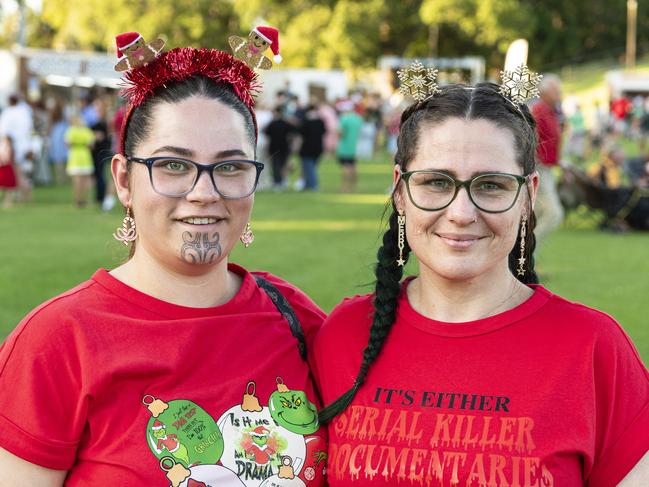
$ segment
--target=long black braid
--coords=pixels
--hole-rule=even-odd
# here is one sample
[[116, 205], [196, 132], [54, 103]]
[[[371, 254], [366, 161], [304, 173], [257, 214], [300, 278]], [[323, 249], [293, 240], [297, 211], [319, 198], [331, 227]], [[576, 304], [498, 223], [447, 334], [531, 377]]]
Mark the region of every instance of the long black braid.
[[[515, 137], [517, 154], [525, 175], [533, 174], [535, 166], [536, 140], [534, 119], [525, 105], [516, 105], [498, 93], [498, 86], [490, 83], [481, 83], [474, 88], [458, 85], [450, 85], [442, 88], [442, 92], [423, 102], [412, 105], [402, 114], [395, 161], [404, 171], [418, 148], [420, 128], [425, 124], [435, 125], [451, 117], [489, 120], [512, 131]], [[366, 379], [369, 369], [379, 355], [385, 340], [395, 321], [404, 268], [397, 265], [398, 250], [397, 243], [397, 211], [393, 200], [391, 213], [388, 220], [389, 226], [383, 237], [382, 245], [377, 252], [376, 277], [374, 300], [374, 311], [368, 344], [364, 350], [359, 371], [352, 387], [337, 399], [319, 412], [320, 423], [326, 424], [347, 408]], [[515, 245], [508, 257], [508, 264], [512, 273], [524, 284], [539, 283], [534, 267], [534, 251], [537, 243], [534, 234], [536, 219], [528, 196], [529, 209], [528, 224], [525, 246], [526, 271], [523, 276], [517, 276], [519, 246]], [[402, 258], [407, 262], [411, 250], [406, 241]], [[517, 243], [521, 240], [519, 228]]]
[[[365, 381], [369, 368], [378, 356], [385, 340], [395, 320], [398, 297], [401, 289], [400, 281], [403, 275], [403, 267], [397, 265], [398, 250], [397, 243], [398, 227], [396, 210], [393, 206], [389, 220], [389, 228], [384, 234], [382, 244], [377, 253], [377, 263], [375, 269], [376, 281], [374, 301], [374, 312], [368, 345], [363, 352], [363, 357], [361, 366], [352, 388], [321, 411], [319, 415], [320, 421], [324, 423], [328, 422], [345, 409], [352, 401], [358, 389]], [[406, 241], [403, 253], [403, 259], [407, 262], [410, 253], [410, 249]]]

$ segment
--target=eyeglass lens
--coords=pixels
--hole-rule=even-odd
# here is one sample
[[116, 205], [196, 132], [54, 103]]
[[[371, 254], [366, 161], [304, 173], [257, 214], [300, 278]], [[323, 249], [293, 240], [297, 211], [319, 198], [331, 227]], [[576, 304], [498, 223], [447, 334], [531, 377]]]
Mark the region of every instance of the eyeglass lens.
[[[486, 211], [496, 212], [508, 210], [514, 203], [518, 194], [520, 185], [516, 177], [504, 174], [485, 174], [474, 178], [468, 188], [471, 199], [477, 207]], [[447, 174], [427, 171], [418, 171], [412, 173], [407, 181], [410, 196], [414, 204], [422, 209], [433, 210], [442, 209], [450, 204], [456, 193], [455, 180]]]

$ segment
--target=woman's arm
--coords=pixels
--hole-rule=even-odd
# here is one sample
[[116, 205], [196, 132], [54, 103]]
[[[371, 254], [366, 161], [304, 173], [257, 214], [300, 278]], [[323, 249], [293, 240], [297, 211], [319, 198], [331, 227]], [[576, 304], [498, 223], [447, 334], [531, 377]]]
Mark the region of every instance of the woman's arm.
[[644, 487], [649, 485], [649, 452], [647, 452], [638, 462], [635, 466], [618, 485], [618, 487]]
[[65, 471], [47, 469], [24, 460], [0, 448], [0, 480], [0, 487], [59, 487], [63, 485], [67, 472]]

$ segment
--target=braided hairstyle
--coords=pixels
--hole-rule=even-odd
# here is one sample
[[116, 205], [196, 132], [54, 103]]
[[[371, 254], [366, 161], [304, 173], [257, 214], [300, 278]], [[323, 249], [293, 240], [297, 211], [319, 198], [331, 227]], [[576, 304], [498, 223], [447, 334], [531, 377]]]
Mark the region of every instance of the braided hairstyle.
[[[395, 162], [404, 172], [417, 151], [422, 127], [438, 125], [451, 118], [459, 118], [469, 120], [487, 120], [514, 133], [516, 156], [525, 176], [535, 171], [536, 143], [535, 122], [526, 105], [513, 103], [498, 92], [499, 86], [492, 83], [480, 83], [474, 87], [459, 85], [448, 85], [441, 88], [441, 92], [421, 102], [410, 106], [402, 115]], [[383, 237], [382, 244], [378, 251], [375, 272], [376, 279], [374, 299], [374, 311], [368, 344], [364, 350], [360, 369], [351, 389], [320, 411], [319, 418], [321, 423], [327, 423], [347, 408], [366, 379], [369, 369], [378, 356], [396, 317], [398, 297], [401, 291], [400, 281], [403, 276], [403, 268], [397, 265], [398, 252], [397, 243], [397, 210], [393, 198], [391, 204], [391, 213], [388, 220], [389, 226]], [[509, 254], [508, 265], [511, 272], [524, 284], [538, 284], [538, 278], [534, 270], [534, 253], [536, 242], [534, 231], [536, 220], [531, 205], [531, 198], [528, 191], [529, 205], [528, 228], [525, 245], [527, 265], [523, 276], [517, 276], [518, 252], [517, 245]], [[411, 250], [406, 241], [402, 258], [407, 262]], [[519, 230], [517, 242], [521, 239]]]

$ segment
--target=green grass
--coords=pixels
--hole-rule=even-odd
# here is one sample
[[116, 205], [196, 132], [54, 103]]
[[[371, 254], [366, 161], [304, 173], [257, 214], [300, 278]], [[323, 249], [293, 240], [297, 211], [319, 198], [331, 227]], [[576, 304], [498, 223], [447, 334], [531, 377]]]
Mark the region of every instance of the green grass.
[[[338, 195], [339, 168], [331, 159], [324, 160], [321, 167], [323, 190], [317, 194], [260, 192], [257, 196], [253, 217], [256, 240], [248, 250], [238, 245], [231, 259], [252, 270], [263, 269], [277, 274], [299, 286], [328, 312], [344, 296], [369, 292], [375, 253], [382, 235], [381, 219], [390, 181], [391, 166], [387, 158], [360, 164], [360, 193], [353, 195]], [[0, 253], [3, 257], [0, 278], [0, 338], [8, 334], [26, 313], [41, 302], [85, 280], [99, 267], [113, 268], [126, 258], [126, 250], [110, 236], [122, 219], [118, 209], [107, 215], [93, 208], [75, 210], [70, 203], [70, 187], [36, 189], [34, 203], [0, 212]], [[541, 249], [537, 261], [540, 272], [548, 277], [544, 284], [558, 294], [610, 313], [623, 325], [634, 341], [645, 361], [649, 360], [649, 328], [646, 316], [646, 299], [649, 289], [649, 234], [616, 235], [598, 232], [594, 227], [596, 220], [585, 214], [570, 216], [566, 225], [550, 237]], [[416, 272], [414, 264], [409, 270]]]

